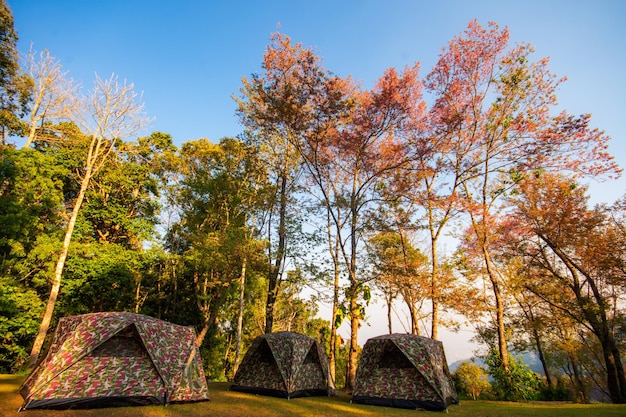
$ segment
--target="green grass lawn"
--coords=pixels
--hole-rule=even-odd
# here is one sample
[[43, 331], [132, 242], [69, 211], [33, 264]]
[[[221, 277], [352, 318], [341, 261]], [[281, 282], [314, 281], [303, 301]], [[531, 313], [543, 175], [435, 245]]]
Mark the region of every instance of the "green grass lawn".
[[[362, 417], [379, 416], [410, 416], [431, 414], [442, 415], [446, 413], [396, 409], [392, 408], [351, 404], [349, 395], [341, 393], [332, 397], [320, 397], [298, 398], [289, 400], [248, 394], [230, 391], [227, 383], [209, 383], [210, 401], [198, 403], [182, 404], [174, 404], [166, 407], [158, 406], [128, 407], [85, 410], [67, 410], [61, 411], [39, 410], [30, 410], [18, 413], [23, 400], [17, 391], [24, 376], [0, 375], [0, 416], [41, 417], [55, 416], [72, 417], [190, 417], [211, 416], [228, 417], [243, 416], [247, 417], [294, 416]], [[571, 417], [611, 417], [626, 416], [626, 405], [597, 404], [589, 405], [545, 403], [521, 403], [478, 401], [465, 401], [458, 405], [453, 405], [448, 408], [448, 414], [453, 416], [492, 417]]]

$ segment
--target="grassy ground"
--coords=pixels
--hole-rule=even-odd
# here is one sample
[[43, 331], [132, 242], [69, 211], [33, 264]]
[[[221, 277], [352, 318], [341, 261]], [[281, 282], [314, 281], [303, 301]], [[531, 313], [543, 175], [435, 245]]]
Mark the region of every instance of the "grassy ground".
[[[229, 390], [229, 383], [213, 383], [208, 386], [211, 400], [207, 402], [170, 405], [166, 407], [158, 406], [129, 407], [101, 409], [53, 411], [47, 410], [30, 410], [18, 413], [23, 400], [17, 391], [24, 378], [20, 376], [0, 375], [0, 417], [58, 417], [185, 417], [216, 416], [225, 417], [252, 416], [256, 417], [293, 416], [315, 417], [319, 416], [334, 417], [412, 416], [419, 415], [438, 415], [446, 413], [429, 412], [352, 404], [347, 394], [330, 397], [320, 397], [298, 398], [290, 400], [234, 392]], [[589, 405], [542, 403], [519, 403], [476, 401], [465, 401], [460, 405], [453, 405], [448, 408], [448, 415], [463, 417], [598, 417], [626, 417], [626, 405], [595, 404]]]

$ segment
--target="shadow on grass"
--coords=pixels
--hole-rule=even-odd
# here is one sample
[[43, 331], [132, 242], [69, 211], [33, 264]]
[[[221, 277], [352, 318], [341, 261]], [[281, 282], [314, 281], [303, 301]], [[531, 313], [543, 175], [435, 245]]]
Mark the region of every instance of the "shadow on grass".
[[[128, 407], [82, 410], [64, 410], [60, 411], [42, 410], [30, 410], [18, 413], [19, 408], [23, 402], [18, 390], [25, 377], [13, 375], [0, 375], [0, 417], [175, 417], [201, 417], [209, 416], [232, 417], [274, 417], [289, 416], [312, 417], [365, 417], [384, 416], [397, 417], [443, 415], [447, 413], [414, 411], [349, 403], [351, 396], [341, 390], [337, 396], [325, 397], [304, 397], [290, 400], [231, 391], [228, 383], [209, 383], [210, 401], [182, 404], [172, 404], [166, 407], [159, 406]], [[480, 401], [465, 401], [461, 404], [448, 407], [448, 414], [460, 417], [498, 417], [502, 416], [519, 417], [626, 417], [626, 405], [598, 404], [587, 405], [554, 403], [542, 403], [538, 404]]]

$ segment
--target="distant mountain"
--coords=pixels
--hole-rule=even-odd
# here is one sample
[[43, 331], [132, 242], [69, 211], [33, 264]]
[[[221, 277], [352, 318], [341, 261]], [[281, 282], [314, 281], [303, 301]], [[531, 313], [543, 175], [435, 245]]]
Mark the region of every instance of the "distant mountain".
[[[521, 359], [525, 365], [529, 367], [533, 372], [535, 372], [543, 377], [544, 373], [543, 368], [537, 354], [534, 352], [526, 352], [521, 354]], [[484, 362], [481, 358], [475, 357], [469, 359], [456, 361], [450, 364], [449, 365], [450, 372], [454, 373], [460, 364], [462, 363], [471, 361], [477, 364], [478, 366], [485, 367]], [[517, 359], [520, 359], [520, 354], [518, 353], [511, 354]]]

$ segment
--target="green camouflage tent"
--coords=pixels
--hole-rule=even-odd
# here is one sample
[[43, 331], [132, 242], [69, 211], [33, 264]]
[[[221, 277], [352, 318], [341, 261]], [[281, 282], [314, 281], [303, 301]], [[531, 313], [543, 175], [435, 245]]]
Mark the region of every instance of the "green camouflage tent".
[[459, 403], [447, 364], [442, 343], [432, 339], [410, 334], [390, 334], [369, 339], [364, 346], [357, 369], [352, 401], [358, 403], [416, 409], [437, 410], [445, 410], [451, 403]]
[[59, 322], [46, 355], [25, 381], [20, 390], [25, 401], [21, 409], [43, 408], [58, 409], [153, 404], [208, 400], [208, 390], [196, 341], [196, 334], [193, 328], [174, 324], [143, 315], [122, 312], [88, 314], [62, 318]]
[[329, 377], [328, 359], [321, 345], [313, 338], [293, 332], [278, 332], [263, 335], [256, 338], [246, 353], [234, 377], [232, 390], [286, 398], [292, 398], [300, 396], [329, 395], [333, 385]]

